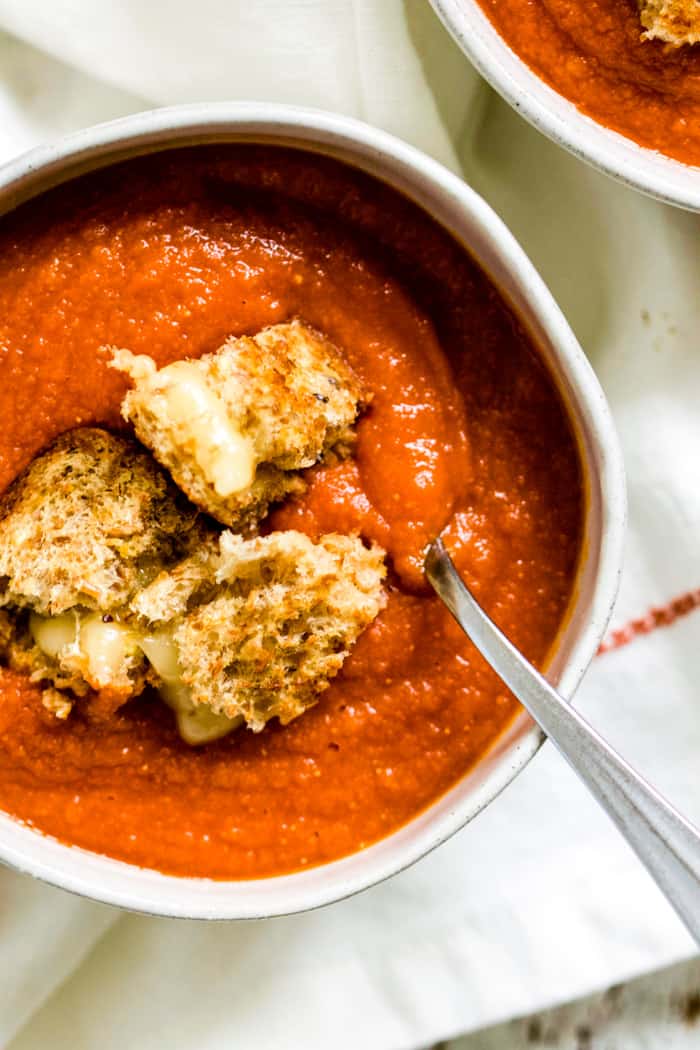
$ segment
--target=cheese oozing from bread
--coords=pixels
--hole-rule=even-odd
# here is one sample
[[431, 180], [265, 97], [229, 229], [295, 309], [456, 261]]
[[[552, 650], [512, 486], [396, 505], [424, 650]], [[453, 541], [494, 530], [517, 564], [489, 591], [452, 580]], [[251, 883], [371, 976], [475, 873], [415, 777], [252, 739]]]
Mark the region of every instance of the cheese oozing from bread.
[[178, 647], [172, 631], [166, 628], [151, 634], [142, 634], [140, 644], [142, 649], [159, 678], [158, 691], [161, 697], [175, 713], [177, 727], [181, 737], [187, 743], [194, 746], [208, 743], [221, 738], [240, 726], [244, 720], [240, 717], [230, 718], [214, 711], [206, 705], [196, 704], [193, 699], [191, 689], [184, 681], [180, 664]]
[[208, 706], [194, 703], [190, 689], [184, 681], [179, 663], [177, 645], [171, 631], [165, 630], [150, 634], [116, 621], [106, 621], [98, 614], [73, 610], [53, 617], [47, 617], [34, 613], [30, 614], [29, 629], [33, 640], [44, 655], [51, 659], [80, 671], [85, 681], [95, 690], [114, 688], [116, 683], [128, 681], [128, 671], [139, 651], [144, 654], [157, 677], [156, 687], [160, 696], [174, 712], [179, 733], [188, 744], [199, 745], [221, 738], [241, 724], [242, 718], [232, 719], [212, 711]]
[[254, 479], [257, 462], [254, 445], [249, 436], [243, 434], [234, 416], [213, 387], [207, 384], [204, 374], [194, 361], [180, 360], [157, 371], [153, 360], [144, 355], [126, 357], [126, 352], [116, 352], [114, 362], [122, 365], [137, 382], [148, 382], [151, 399], [161, 404], [152, 404], [153, 411], [168, 419], [177, 434], [177, 440], [196, 463], [203, 480], [212, 487], [218, 496], [224, 499], [249, 487]]
[[130, 673], [140, 661], [138, 632], [126, 625], [95, 612], [71, 610], [50, 618], [33, 612], [29, 618], [29, 631], [35, 643], [45, 656], [56, 661], [68, 671], [78, 673], [93, 690], [124, 690], [127, 694], [133, 685]]
[[127, 374], [134, 384], [122, 401], [122, 415], [134, 426], [137, 435], [193, 502], [223, 524], [238, 531], [253, 532], [270, 505], [304, 489], [301, 472], [332, 454], [346, 456], [354, 438], [352, 427], [369, 396], [337, 348], [327, 338], [298, 320], [266, 328], [252, 337], [231, 338], [216, 351], [196, 359], [180, 360], [159, 369], [150, 357], [112, 348], [111, 366]]

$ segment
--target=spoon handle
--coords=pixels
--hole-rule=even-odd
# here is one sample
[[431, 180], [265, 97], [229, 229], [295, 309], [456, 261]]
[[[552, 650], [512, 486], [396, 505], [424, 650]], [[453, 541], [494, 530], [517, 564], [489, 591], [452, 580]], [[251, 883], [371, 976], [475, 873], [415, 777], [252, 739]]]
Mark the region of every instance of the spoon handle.
[[619, 755], [606, 742], [567, 701], [563, 699], [508, 640], [482, 609], [463, 582], [441, 541], [437, 539], [430, 548], [425, 563], [426, 575], [436, 591], [472, 642], [552, 741], [613, 820], [662, 890], [696, 941], [700, 944], [700, 831], [679, 813]]

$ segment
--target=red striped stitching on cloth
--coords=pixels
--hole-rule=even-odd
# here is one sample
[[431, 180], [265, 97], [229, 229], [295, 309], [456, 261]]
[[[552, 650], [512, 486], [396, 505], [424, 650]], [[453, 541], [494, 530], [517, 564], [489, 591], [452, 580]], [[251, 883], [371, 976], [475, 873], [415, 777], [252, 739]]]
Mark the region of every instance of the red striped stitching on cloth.
[[631, 621], [622, 627], [611, 631], [601, 644], [598, 651], [598, 655], [618, 649], [630, 643], [638, 637], [648, 634], [661, 627], [668, 627], [700, 606], [700, 588], [681, 594], [665, 605], [651, 608], [643, 617]]

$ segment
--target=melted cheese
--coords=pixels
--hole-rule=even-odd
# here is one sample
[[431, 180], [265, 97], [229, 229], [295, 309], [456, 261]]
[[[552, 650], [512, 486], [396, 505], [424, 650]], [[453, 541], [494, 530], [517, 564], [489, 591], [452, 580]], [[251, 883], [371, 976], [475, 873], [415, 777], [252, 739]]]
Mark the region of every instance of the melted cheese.
[[171, 631], [166, 629], [142, 636], [141, 647], [150, 663], [163, 682], [171, 682], [176, 683], [181, 681], [181, 672], [179, 664], [177, 644]]
[[48, 656], [53, 659], [57, 659], [62, 651], [76, 643], [78, 631], [78, 614], [74, 612], [68, 612], [52, 617], [45, 617], [32, 612], [29, 619], [29, 630], [37, 646]]
[[104, 622], [102, 615], [98, 613], [88, 613], [72, 610], [56, 617], [44, 617], [34, 613], [30, 617], [29, 626], [31, 635], [39, 648], [49, 657], [60, 661], [62, 657], [78, 657], [81, 661], [81, 674], [94, 689], [106, 688], [113, 683], [124, 679], [139, 642], [138, 633], [116, 621]]
[[199, 745], [221, 738], [240, 726], [242, 718], [232, 718], [214, 712], [204, 704], [194, 704], [189, 687], [182, 680], [178, 657], [177, 644], [171, 632], [164, 630], [141, 638], [141, 648], [161, 680], [158, 690], [161, 697], [175, 713], [178, 730], [183, 740], [190, 745]]
[[100, 613], [86, 613], [75, 610], [53, 617], [44, 617], [32, 612], [29, 623], [30, 631], [36, 644], [47, 656], [60, 662], [61, 657], [78, 656], [84, 661], [84, 678], [94, 689], [104, 688], [125, 676], [126, 668], [137, 649], [141, 649], [160, 679], [158, 690], [160, 696], [174, 712], [179, 733], [185, 742], [195, 746], [221, 738], [240, 726], [243, 720], [215, 713], [204, 704], [196, 704], [192, 699], [190, 689], [183, 680], [179, 664], [177, 644], [171, 632], [164, 630], [146, 635], [116, 621], [104, 622]]
[[80, 620], [79, 639], [79, 647], [87, 662], [86, 678], [93, 687], [102, 688], [108, 686], [114, 681], [125, 678], [128, 667], [139, 646], [138, 634], [124, 625], [115, 621], [105, 622], [99, 613], [91, 613]]
[[188, 361], [177, 361], [158, 372], [159, 392], [164, 399], [168, 421], [178, 427], [178, 440], [188, 439], [194, 457], [201, 471], [220, 497], [224, 498], [248, 488], [253, 482], [257, 463], [254, 448], [250, 439], [241, 433], [230, 418], [223, 402], [208, 386], [195, 363]]

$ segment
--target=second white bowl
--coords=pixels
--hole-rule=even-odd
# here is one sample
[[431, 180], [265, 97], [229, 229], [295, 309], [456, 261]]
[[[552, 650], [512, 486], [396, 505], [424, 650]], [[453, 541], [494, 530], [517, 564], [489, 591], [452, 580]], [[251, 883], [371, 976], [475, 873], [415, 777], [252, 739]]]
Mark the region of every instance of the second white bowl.
[[665, 202], [689, 210], [700, 211], [700, 168], [691, 166], [640, 145], [595, 121], [548, 85], [511, 50], [476, 0], [431, 0], [432, 6], [457, 43], [480, 73], [513, 108], [545, 135], [583, 160], [631, 187]]

